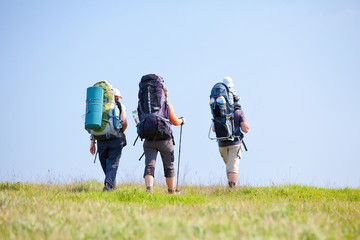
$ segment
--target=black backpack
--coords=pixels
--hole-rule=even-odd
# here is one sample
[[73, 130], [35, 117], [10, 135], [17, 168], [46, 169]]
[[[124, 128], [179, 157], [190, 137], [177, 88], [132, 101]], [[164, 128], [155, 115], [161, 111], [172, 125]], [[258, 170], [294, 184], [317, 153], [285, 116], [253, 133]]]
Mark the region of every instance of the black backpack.
[[[234, 120], [234, 106], [229, 103], [229, 96], [230, 92], [226, 84], [222, 83], [218, 83], [213, 86], [211, 91], [210, 98], [210, 105], [211, 111], [213, 118], [213, 123], [215, 130], [216, 138], [210, 138], [215, 139], [219, 141], [225, 141], [229, 140], [232, 141], [236, 137], [235, 133]], [[210, 137], [210, 131], [209, 133], [209, 139]]]
[[155, 74], [149, 74], [143, 76], [139, 84], [138, 103], [138, 114], [140, 122], [137, 126], [137, 130], [138, 136], [142, 139], [153, 140], [166, 140], [172, 138], [171, 123], [169, 119], [170, 115], [170, 110], [168, 106], [164, 92], [163, 85], [163, 79], [159, 76]]

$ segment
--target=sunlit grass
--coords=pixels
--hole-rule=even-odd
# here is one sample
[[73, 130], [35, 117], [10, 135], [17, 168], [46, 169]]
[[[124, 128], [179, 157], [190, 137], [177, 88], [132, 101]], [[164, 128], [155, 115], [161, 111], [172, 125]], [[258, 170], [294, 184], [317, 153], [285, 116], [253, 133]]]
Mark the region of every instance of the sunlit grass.
[[145, 192], [144, 186], [135, 184], [121, 184], [115, 192], [102, 192], [102, 183], [95, 181], [87, 181], [68, 184], [40, 184], [0, 183], [0, 239], [170, 239], [240, 239], [314, 239], [360, 239], [360, 189], [328, 189], [305, 186], [293, 185], [262, 187], [253, 187], [241, 186], [230, 192], [225, 186], [182, 186], [180, 195], [168, 195], [166, 186], [156, 185], [153, 195]]

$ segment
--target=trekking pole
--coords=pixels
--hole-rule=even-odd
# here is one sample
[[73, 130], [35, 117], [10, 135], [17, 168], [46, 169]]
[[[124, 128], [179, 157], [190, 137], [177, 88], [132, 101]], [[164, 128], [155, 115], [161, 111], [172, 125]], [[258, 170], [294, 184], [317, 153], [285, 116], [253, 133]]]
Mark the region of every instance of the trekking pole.
[[244, 140], [242, 140], [242, 143], [245, 149], [245, 151], [249, 151], [248, 150], [245, 144]]
[[140, 162], [142, 158], [145, 154], [145, 153], [144, 151], [143, 153], [139, 159]]
[[184, 125], [181, 125], [180, 130], [180, 136], [179, 145], [179, 149], [178, 164], [177, 175], [177, 179], [176, 190], [174, 191], [179, 192], [178, 188], [179, 174], [180, 162], [181, 146], [182, 130], [182, 126]]
[[138, 135], [135, 140], [133, 144], [134, 147], [139, 137], [139, 135]]
[[96, 161], [96, 159], [98, 152], [97, 150], [94, 158], [94, 164]]

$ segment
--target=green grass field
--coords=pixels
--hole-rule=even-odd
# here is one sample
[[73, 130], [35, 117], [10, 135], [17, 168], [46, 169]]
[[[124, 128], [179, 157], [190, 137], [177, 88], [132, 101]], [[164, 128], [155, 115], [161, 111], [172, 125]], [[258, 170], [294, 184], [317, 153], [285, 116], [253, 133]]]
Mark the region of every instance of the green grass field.
[[146, 193], [143, 185], [127, 184], [118, 185], [118, 191], [102, 192], [102, 183], [95, 181], [88, 181], [63, 185], [49, 184], [0, 183], [0, 239], [241, 239], [360, 239], [360, 189], [330, 189], [293, 185], [262, 187], [251, 187], [241, 186], [230, 192], [225, 186], [182, 186], [180, 195], [168, 195], [165, 186], [155, 185], [154, 194]]

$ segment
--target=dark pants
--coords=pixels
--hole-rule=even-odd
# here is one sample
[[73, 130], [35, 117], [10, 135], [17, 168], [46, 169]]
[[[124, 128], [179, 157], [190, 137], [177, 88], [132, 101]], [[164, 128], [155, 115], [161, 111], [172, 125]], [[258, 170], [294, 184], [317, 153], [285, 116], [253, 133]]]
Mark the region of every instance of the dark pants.
[[116, 138], [111, 140], [97, 141], [98, 150], [100, 162], [105, 175], [105, 177], [104, 184], [109, 183], [110, 187], [116, 189], [116, 176], [123, 147], [121, 138]]
[[159, 151], [163, 162], [164, 173], [165, 177], [173, 177], [175, 176], [174, 171], [174, 156], [173, 143], [172, 139], [168, 139], [170, 140], [154, 141], [145, 140], [143, 147], [145, 155], [145, 164], [144, 177], [147, 175], [151, 175], [154, 177], [156, 158]]

